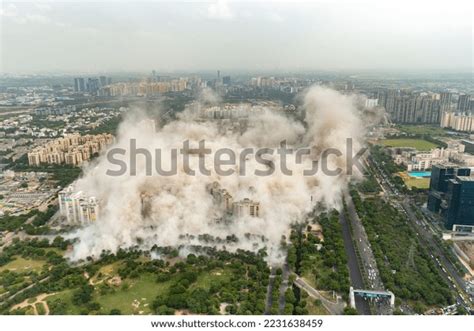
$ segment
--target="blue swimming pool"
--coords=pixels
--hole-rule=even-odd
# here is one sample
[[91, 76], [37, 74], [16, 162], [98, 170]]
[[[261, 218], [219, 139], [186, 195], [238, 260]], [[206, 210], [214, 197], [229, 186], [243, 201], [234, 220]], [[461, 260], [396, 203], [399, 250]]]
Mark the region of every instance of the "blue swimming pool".
[[430, 171], [413, 171], [408, 173], [410, 177], [424, 178], [432, 176]]

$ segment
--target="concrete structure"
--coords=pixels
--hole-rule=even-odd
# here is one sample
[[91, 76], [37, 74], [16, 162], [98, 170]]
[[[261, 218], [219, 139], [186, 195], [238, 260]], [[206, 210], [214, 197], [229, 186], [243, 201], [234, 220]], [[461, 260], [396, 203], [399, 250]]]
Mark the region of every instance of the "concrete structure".
[[461, 112], [466, 112], [470, 111], [470, 95], [466, 94], [462, 94], [458, 96], [457, 110]]
[[445, 225], [447, 229], [452, 229], [454, 224], [465, 225], [474, 225], [474, 176], [471, 176], [471, 168], [460, 168], [452, 163], [433, 166], [431, 176], [427, 207], [431, 212], [438, 213], [445, 219]]
[[246, 118], [253, 114], [257, 114], [262, 113], [266, 109], [262, 106], [245, 104], [237, 104], [239, 105], [231, 104], [225, 104], [227, 105], [204, 108], [200, 108], [200, 117], [204, 119], [231, 119]]
[[221, 188], [220, 184], [217, 182], [215, 182], [207, 187], [210, 193], [213, 197], [214, 203], [216, 204], [223, 210], [230, 215], [233, 211], [233, 198], [231, 194], [225, 189]]
[[99, 92], [100, 95], [109, 96], [136, 96], [157, 95], [169, 92], [181, 92], [186, 90], [188, 86], [188, 78], [180, 78], [178, 79], [174, 79], [167, 81], [145, 81], [137, 83], [133, 82], [129, 83], [120, 83], [110, 84], [101, 88]]
[[378, 104], [386, 109], [392, 121], [396, 123], [439, 123], [440, 119], [441, 100], [438, 94], [418, 93], [405, 92], [394, 90], [389, 90], [387, 91], [379, 91], [378, 96], [379, 100]]
[[474, 141], [466, 140], [461, 140], [461, 143], [464, 147], [464, 152], [474, 155]]
[[442, 236], [443, 240], [462, 241], [473, 241], [474, 239], [474, 225], [467, 225], [453, 224], [452, 231], [446, 232], [444, 232]]
[[74, 91], [77, 92], [84, 92], [85, 90], [85, 83], [84, 78], [80, 78], [80, 77], [78, 78], [74, 78]]
[[378, 99], [376, 98], [367, 98], [365, 101], [365, 107], [370, 108], [372, 108], [378, 106]]
[[449, 183], [447, 195], [447, 201], [448, 205], [446, 219], [446, 228], [452, 228], [454, 224], [465, 225], [474, 225], [474, 176], [457, 176], [453, 179], [449, 180]]
[[99, 204], [96, 198], [85, 196], [82, 191], [75, 191], [72, 185], [59, 192], [58, 197], [60, 210], [60, 214], [65, 217], [69, 224], [82, 224], [91, 222], [97, 220], [99, 213]]
[[[232, 196], [226, 189], [222, 188], [218, 182], [213, 183], [208, 185], [207, 189], [213, 198], [214, 204], [218, 206], [225, 214], [232, 215], [236, 217], [244, 217], [248, 216], [253, 217], [260, 217], [260, 203], [255, 201], [250, 200], [249, 198], [245, 198], [239, 201], [234, 201]], [[250, 188], [250, 192], [251, 190], [254, 188]]]
[[449, 128], [453, 129], [457, 131], [466, 132], [474, 132], [474, 115], [466, 113], [443, 112], [441, 116], [440, 126], [443, 128]]
[[355, 301], [355, 297], [356, 295], [367, 298], [389, 298], [390, 300], [390, 306], [393, 308], [395, 304], [395, 296], [393, 292], [389, 291], [366, 290], [360, 289], [354, 289], [351, 285], [350, 290], [350, 304], [352, 308], [356, 308]]
[[253, 201], [248, 198], [244, 199], [233, 203], [233, 214], [238, 217], [243, 217], [247, 216], [254, 217], [259, 217], [260, 213], [260, 203], [258, 202]]
[[63, 163], [75, 166], [79, 166], [85, 161], [89, 160], [94, 154], [98, 154], [114, 141], [114, 137], [109, 134], [89, 135], [82, 136], [78, 134], [71, 134], [62, 138], [56, 139], [34, 149], [27, 154], [29, 166], [38, 166], [42, 164], [63, 164]]
[[[407, 167], [407, 171], [422, 171], [430, 169], [434, 165], [447, 162], [452, 159], [456, 159], [461, 163], [466, 162], [470, 162], [469, 158], [466, 158], [459, 150], [458, 146], [454, 147], [453, 146], [446, 148], [435, 148], [428, 152], [420, 152], [413, 148], [390, 148], [395, 163], [403, 165]], [[472, 161], [474, 163], [474, 157]]]
[[453, 99], [453, 94], [448, 92], [444, 92], [440, 94], [440, 103], [441, 111], [447, 111], [451, 110], [452, 103]]

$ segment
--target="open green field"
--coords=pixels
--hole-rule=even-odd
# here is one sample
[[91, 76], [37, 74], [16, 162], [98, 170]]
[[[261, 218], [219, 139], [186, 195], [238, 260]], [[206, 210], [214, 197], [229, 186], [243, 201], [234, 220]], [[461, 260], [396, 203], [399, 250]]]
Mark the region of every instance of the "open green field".
[[122, 286], [115, 290], [114, 292], [103, 295], [96, 294], [96, 300], [102, 307], [100, 312], [107, 315], [111, 309], [119, 309], [122, 314], [147, 314], [151, 313], [150, 306], [153, 301], [159, 294], [164, 294], [172, 282], [166, 282], [158, 283], [156, 280], [156, 275], [150, 274], [143, 274], [137, 279], [125, 281]]
[[432, 135], [443, 136], [447, 135], [447, 134], [446, 130], [438, 126], [422, 125], [400, 125], [398, 128], [402, 131], [408, 133], [406, 134], [421, 135]]
[[[121, 251], [120, 256], [110, 255], [103, 256], [101, 261], [89, 261], [88, 265], [76, 264], [69, 264], [62, 256], [67, 243], [56, 238], [52, 244], [45, 240], [19, 241], [5, 248], [0, 257], [3, 264], [0, 268], [0, 292], [18, 293], [19, 297], [12, 297], [2, 304], [0, 314], [47, 314], [51, 315], [114, 314], [169, 314], [179, 313], [218, 314], [225, 303], [229, 314], [255, 313], [264, 314], [266, 289], [270, 272], [264, 261], [263, 256], [244, 251], [235, 253], [209, 251], [214, 257], [190, 255], [185, 258], [178, 258], [173, 250], [165, 253], [165, 259], [153, 260], [148, 255], [133, 251], [129, 252]], [[30, 286], [23, 294], [18, 291]], [[39, 277], [33, 275], [34, 270], [39, 273]]]
[[[156, 275], [152, 274], [142, 274], [139, 278], [132, 280], [127, 280], [119, 287], [111, 293], [101, 295], [96, 292], [96, 301], [103, 307], [100, 312], [106, 315], [112, 309], [119, 309], [122, 314], [151, 314], [150, 305], [157, 296], [165, 294], [172, 282], [170, 281], [160, 283], [156, 281]], [[202, 288], [209, 289], [214, 282], [219, 281], [229, 281], [231, 274], [229, 270], [223, 269], [217, 269], [206, 273], [200, 274], [195, 282], [191, 286], [191, 288]]]
[[381, 141], [382, 144], [387, 147], [409, 147], [414, 148], [420, 151], [428, 151], [439, 146], [431, 142], [421, 139], [417, 139], [403, 138], [401, 139], [386, 139]]
[[410, 188], [415, 187], [415, 188], [424, 189], [428, 189], [429, 187], [430, 182], [430, 178], [414, 178], [408, 177], [410, 178], [403, 178], [406, 185]]
[[10, 262], [5, 265], [0, 267], [0, 272], [7, 270], [19, 272], [33, 271], [38, 272], [40, 271], [45, 263], [44, 261], [38, 260], [28, 260], [21, 257], [17, 257], [16, 259]]
[[230, 270], [224, 269], [216, 269], [207, 273], [201, 273], [198, 277], [196, 281], [191, 286], [191, 288], [200, 288], [209, 289], [213, 283], [217, 281], [222, 282], [226, 282], [230, 281], [231, 274]]
[[66, 290], [47, 297], [45, 300], [50, 308], [51, 310], [51, 306], [55, 304], [63, 308], [63, 313], [57, 313], [55, 314], [74, 315], [79, 315], [81, 312], [81, 308], [72, 304], [71, 301], [74, 290]]
[[46, 311], [44, 305], [45, 304], [40, 303], [36, 303], [35, 305], [38, 315], [46, 315]]

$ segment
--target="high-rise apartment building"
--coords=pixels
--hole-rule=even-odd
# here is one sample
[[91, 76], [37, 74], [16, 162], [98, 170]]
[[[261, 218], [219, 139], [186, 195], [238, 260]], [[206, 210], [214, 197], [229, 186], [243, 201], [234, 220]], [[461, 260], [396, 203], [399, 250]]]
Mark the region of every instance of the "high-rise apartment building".
[[97, 220], [99, 213], [99, 205], [98, 200], [94, 197], [88, 197], [81, 191], [75, 191], [73, 186], [71, 185], [58, 193], [60, 213], [67, 221], [70, 225], [88, 223]]
[[396, 123], [421, 124], [431, 124], [440, 122], [440, 101], [437, 97], [437, 95], [424, 95], [407, 93], [401, 94], [398, 91], [390, 90], [384, 94], [379, 92], [378, 95], [381, 101], [379, 105], [384, 106], [392, 121]]
[[470, 95], [466, 94], [462, 94], [458, 96], [457, 110], [460, 112], [469, 112], [470, 110]]
[[441, 111], [450, 111], [451, 109], [452, 101], [453, 97], [452, 93], [446, 92], [444, 92], [440, 94], [440, 101]]
[[84, 78], [79, 77], [74, 79], [74, 91], [77, 92], [84, 92], [85, 90], [85, 83]]

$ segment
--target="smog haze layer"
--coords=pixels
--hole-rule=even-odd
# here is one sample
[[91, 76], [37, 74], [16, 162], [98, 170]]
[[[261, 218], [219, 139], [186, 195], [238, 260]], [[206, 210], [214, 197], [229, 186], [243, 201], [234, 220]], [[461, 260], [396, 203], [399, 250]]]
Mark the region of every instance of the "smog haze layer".
[[71, 0], [59, 3], [41, 2], [3, 1], [0, 9], [1, 29], [1, 58], [0, 71], [4, 73], [38, 73], [55, 72], [78, 73], [138, 71], [145, 72], [155, 69], [161, 72], [208, 70], [296, 71], [319, 70], [442, 70], [472, 72], [472, 3], [467, 1], [366, 1], [362, 2], [342, 1], [286, 2], [246, 2], [221, 0], [208, 2], [165, 2], [147, 1], [129, 3], [122, 1], [82, 2]]

